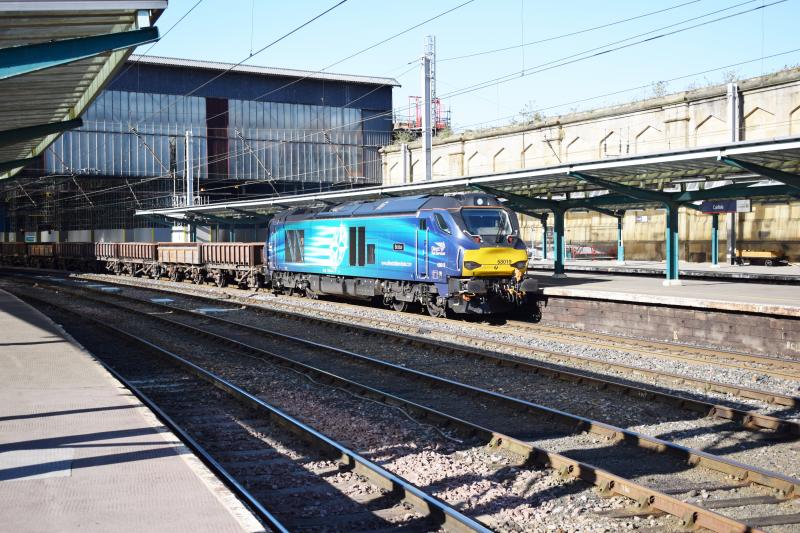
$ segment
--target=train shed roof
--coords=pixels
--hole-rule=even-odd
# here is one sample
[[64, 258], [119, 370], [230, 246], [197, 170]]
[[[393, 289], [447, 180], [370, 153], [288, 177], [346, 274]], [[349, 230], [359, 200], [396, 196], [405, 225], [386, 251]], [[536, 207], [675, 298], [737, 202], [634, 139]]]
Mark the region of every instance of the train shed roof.
[[84, 1], [54, 0], [0, 0], [0, 179], [11, 177], [24, 166], [35, 163], [37, 158], [61, 132], [81, 126], [79, 117], [123, 64], [135, 46], [156, 40], [159, 32], [152, 25], [167, 6], [167, 0], [106, 0]]
[[291, 207], [320, 205], [361, 200], [365, 201], [388, 197], [427, 194], [449, 194], [467, 191], [483, 190], [505, 198], [519, 211], [535, 214], [556, 209], [590, 209], [613, 215], [619, 210], [670, 203], [691, 207], [699, 201], [733, 198], [775, 199], [784, 200], [800, 198], [800, 137], [795, 137], [672, 151], [659, 154], [635, 156], [533, 169], [421, 182], [401, 185], [372, 187], [184, 207], [136, 211], [138, 215], [155, 215], [188, 220], [231, 220], [267, 215]]

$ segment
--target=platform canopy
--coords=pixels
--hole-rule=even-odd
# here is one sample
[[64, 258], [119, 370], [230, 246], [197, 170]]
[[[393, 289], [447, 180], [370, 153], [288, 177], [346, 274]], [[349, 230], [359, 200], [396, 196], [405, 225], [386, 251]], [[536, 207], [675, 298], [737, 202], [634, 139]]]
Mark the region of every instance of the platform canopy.
[[81, 126], [80, 115], [113, 77], [136, 46], [158, 40], [158, 30], [152, 25], [167, 6], [167, 0], [0, 0], [0, 179], [11, 177], [24, 166], [32, 164], [61, 132]]
[[410, 183], [402, 185], [373, 187], [210, 204], [196, 206], [136, 211], [138, 215], [160, 215], [172, 218], [201, 220], [205, 218], [236, 220], [255, 214], [266, 215], [291, 207], [320, 205], [385, 197], [426, 194], [443, 194], [480, 190], [496, 193], [522, 211], [532, 214], [549, 211], [556, 205], [567, 209], [592, 209], [613, 214], [615, 210], [660, 205], [671, 202], [689, 206], [694, 202], [732, 198], [790, 199], [800, 196], [800, 138], [739, 143], [656, 154], [610, 159], [542, 168]]

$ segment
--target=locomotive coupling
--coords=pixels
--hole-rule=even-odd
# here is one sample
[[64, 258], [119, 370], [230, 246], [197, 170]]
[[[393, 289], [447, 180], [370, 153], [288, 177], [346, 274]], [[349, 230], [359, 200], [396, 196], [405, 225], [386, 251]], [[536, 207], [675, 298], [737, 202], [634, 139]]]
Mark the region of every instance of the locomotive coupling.
[[525, 293], [534, 293], [538, 292], [538, 281], [532, 278], [526, 278], [519, 284], [518, 291]]

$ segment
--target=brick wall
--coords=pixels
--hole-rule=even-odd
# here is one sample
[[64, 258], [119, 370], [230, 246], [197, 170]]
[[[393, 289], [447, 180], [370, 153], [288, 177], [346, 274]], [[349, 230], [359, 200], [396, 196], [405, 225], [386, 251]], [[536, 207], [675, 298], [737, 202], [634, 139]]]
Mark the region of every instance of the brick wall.
[[656, 340], [689, 343], [757, 354], [788, 356], [800, 359], [800, 318], [682, 307], [551, 296], [543, 317], [544, 324], [575, 328], [581, 330], [633, 336]]

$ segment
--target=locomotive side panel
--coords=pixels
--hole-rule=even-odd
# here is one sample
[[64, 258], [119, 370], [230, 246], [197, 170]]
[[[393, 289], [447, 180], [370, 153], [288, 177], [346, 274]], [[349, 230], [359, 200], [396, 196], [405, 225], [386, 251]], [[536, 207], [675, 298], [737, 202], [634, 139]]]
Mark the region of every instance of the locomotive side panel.
[[429, 248], [438, 245], [440, 250], [448, 248], [438, 239], [432, 243], [428, 230], [420, 230], [420, 219], [414, 216], [398, 217], [384, 217], [308, 220], [276, 224], [270, 227], [269, 262], [270, 270], [325, 275], [415, 281], [429, 278], [427, 262], [431, 256]]

